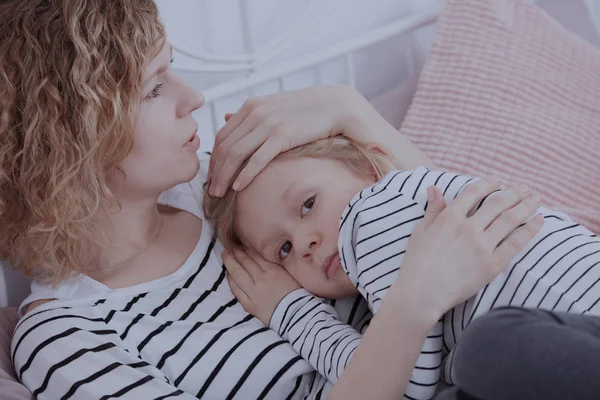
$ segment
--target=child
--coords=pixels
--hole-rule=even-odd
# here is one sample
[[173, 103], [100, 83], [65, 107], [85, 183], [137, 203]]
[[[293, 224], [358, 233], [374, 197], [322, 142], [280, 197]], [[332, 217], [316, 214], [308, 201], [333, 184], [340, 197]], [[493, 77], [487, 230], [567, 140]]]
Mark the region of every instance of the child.
[[[282, 265], [305, 289], [317, 296], [328, 299], [338, 299], [361, 293], [374, 314], [391, 284], [396, 280], [411, 233], [423, 217], [427, 206], [427, 188], [432, 185], [439, 187], [448, 205], [474, 179], [446, 172], [435, 172], [422, 167], [412, 171], [394, 171], [389, 160], [379, 152], [366, 149], [341, 137], [334, 137], [293, 149], [279, 156], [242, 192], [229, 191], [223, 199], [205, 198], [205, 210], [226, 247], [252, 248], [268, 261]], [[452, 383], [452, 351], [470, 321], [493, 308], [510, 305], [580, 313], [600, 314], [600, 239], [584, 227], [572, 222], [567, 215], [538, 207], [539, 200], [531, 197], [513, 210], [526, 213], [524, 220], [535, 210], [544, 217], [544, 225], [527, 247], [507, 265], [504, 271], [474, 297], [447, 312], [427, 338], [405, 394], [405, 398], [426, 399], [433, 398], [443, 365], [445, 381]], [[318, 364], [326, 359], [309, 355], [307, 359], [318, 371], [331, 370], [333, 359], [327, 369]], [[495, 196], [491, 193], [476, 208], [484, 207]], [[302, 345], [310, 341], [311, 329], [307, 329]], [[358, 345], [356, 341], [348, 345], [350, 354]]]

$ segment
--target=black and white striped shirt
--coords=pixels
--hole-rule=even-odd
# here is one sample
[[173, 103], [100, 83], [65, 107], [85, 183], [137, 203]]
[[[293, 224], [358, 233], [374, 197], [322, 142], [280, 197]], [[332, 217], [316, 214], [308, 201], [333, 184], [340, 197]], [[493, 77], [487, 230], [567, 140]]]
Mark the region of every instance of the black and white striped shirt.
[[[470, 320], [494, 308], [508, 305], [580, 313], [600, 314], [600, 239], [586, 228], [575, 223], [565, 214], [541, 208], [537, 212], [544, 217], [544, 225], [523, 251], [510, 262], [503, 272], [473, 298], [447, 312], [430, 334], [422, 350], [405, 395], [409, 399], [429, 399], [433, 397], [442, 367], [442, 358], [452, 351]], [[441, 188], [447, 205], [451, 203], [464, 187], [475, 180], [468, 177], [421, 167], [414, 171], [393, 171], [376, 184], [359, 192], [344, 212], [340, 225], [339, 248], [342, 265], [375, 314], [390, 285], [397, 279], [411, 233], [423, 218], [427, 204], [427, 188], [432, 185]], [[452, 354], [444, 359], [444, 379], [452, 384]]]
[[[298, 330], [300, 314], [292, 321], [284, 314], [288, 309], [302, 310], [302, 321], [311, 321], [317, 326], [320, 319], [324, 319], [350, 338], [360, 338], [355, 329], [339, 321], [346, 321], [360, 329], [371, 315], [365, 302], [360, 298], [334, 302], [333, 306], [302, 291], [293, 292], [280, 303], [272, 322], [286, 322], [279, 331], [285, 339], [245, 312], [230, 292], [220, 255], [222, 248], [213, 238], [211, 226], [205, 222], [200, 240], [187, 261], [179, 270], [163, 278], [136, 286], [113, 290], [85, 276], [74, 277], [55, 288], [38, 282], [32, 284], [32, 294], [21, 306], [43, 298], [59, 299], [40, 306], [23, 317], [16, 328], [12, 348], [15, 369], [22, 382], [40, 399], [108, 399], [117, 397], [127, 399], [323, 399], [331, 385], [324, 376], [318, 375], [296, 350], [302, 344], [303, 350], [316, 354], [324, 350], [319, 343], [302, 341]], [[207, 162], [202, 160], [201, 172], [191, 183], [179, 186], [161, 195], [160, 202], [192, 213], [203, 219], [200, 203]], [[339, 357], [338, 353], [330, 351], [320, 357]], [[310, 333], [320, 337], [314, 329]]]

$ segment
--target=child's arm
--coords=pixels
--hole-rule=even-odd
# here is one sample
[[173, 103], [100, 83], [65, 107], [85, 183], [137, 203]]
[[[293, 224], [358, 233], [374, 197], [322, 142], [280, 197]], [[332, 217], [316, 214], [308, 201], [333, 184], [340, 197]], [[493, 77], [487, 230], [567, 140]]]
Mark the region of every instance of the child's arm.
[[[387, 291], [397, 278], [411, 234], [425, 214], [426, 191], [428, 186], [442, 182], [445, 186], [446, 197], [455, 195], [471, 178], [465, 177], [437, 176], [422, 167], [416, 171], [397, 171], [388, 175], [377, 184], [364, 190], [355, 197], [342, 217], [339, 246], [342, 263], [350, 278], [368, 302], [375, 314]], [[431, 399], [434, 395], [441, 371], [442, 347], [442, 323], [438, 322], [427, 338], [414, 370], [405, 394], [406, 398]]]
[[336, 382], [359, 344], [362, 335], [350, 326], [340, 321], [337, 313], [333, 307], [304, 289], [297, 289], [289, 294], [279, 303], [272, 316], [269, 327], [277, 332], [283, 338], [291, 343], [293, 347], [311, 366], [332, 383]]
[[[228, 281], [232, 293], [247, 312], [278, 333], [283, 339], [279, 344], [289, 342], [300, 356], [287, 366], [291, 368], [293, 364], [303, 358], [323, 376], [333, 383], [337, 381], [345, 366], [357, 347], [362, 336], [350, 325], [354, 320], [357, 324], [363, 324], [370, 314], [362, 299], [358, 298], [348, 316], [344, 315], [349, 324], [341, 322], [336, 310], [322, 299], [315, 296], [299, 286], [286, 270], [279, 265], [267, 261], [255, 253], [238, 250], [223, 250], [222, 258], [228, 273]], [[346, 300], [337, 300], [342, 303]]]

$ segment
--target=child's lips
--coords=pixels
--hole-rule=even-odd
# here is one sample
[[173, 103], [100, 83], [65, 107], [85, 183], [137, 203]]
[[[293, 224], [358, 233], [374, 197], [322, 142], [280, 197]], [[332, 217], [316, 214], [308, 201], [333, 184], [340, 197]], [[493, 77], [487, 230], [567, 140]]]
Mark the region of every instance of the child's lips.
[[322, 266], [322, 268], [328, 279], [331, 279], [334, 275], [337, 270], [341, 265], [338, 252], [336, 252], [326, 258]]

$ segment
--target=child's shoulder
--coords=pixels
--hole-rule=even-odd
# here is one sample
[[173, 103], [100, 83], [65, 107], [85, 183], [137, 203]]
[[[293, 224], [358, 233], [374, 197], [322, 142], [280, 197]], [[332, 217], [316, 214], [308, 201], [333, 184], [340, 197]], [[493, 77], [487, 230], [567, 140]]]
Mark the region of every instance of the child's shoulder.
[[[433, 172], [424, 165], [413, 170], [394, 170], [389, 172], [370, 188], [369, 189], [373, 192], [385, 192], [402, 193], [403, 195], [407, 195], [414, 199], [419, 190], [422, 183], [424, 183], [427, 176]], [[436, 171], [439, 175], [442, 171]]]
[[378, 191], [399, 193], [420, 204], [425, 206], [427, 202], [427, 188], [430, 186], [437, 186], [442, 192], [447, 202], [451, 202], [459, 192], [469, 184], [477, 180], [468, 176], [448, 171], [440, 170], [432, 170], [424, 166], [411, 170], [399, 170], [391, 171], [372, 187], [372, 191]]
[[341, 224], [351, 215], [361, 213], [363, 218], [367, 212], [371, 214], [376, 212], [376, 209], [380, 210], [390, 206], [397, 207], [415, 203], [414, 199], [408, 188], [414, 187], [413, 181], [417, 181], [429, 170], [425, 167], [421, 167], [414, 170], [395, 170], [391, 171], [375, 183], [365, 188], [356, 194], [352, 199], [343, 214]]

